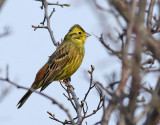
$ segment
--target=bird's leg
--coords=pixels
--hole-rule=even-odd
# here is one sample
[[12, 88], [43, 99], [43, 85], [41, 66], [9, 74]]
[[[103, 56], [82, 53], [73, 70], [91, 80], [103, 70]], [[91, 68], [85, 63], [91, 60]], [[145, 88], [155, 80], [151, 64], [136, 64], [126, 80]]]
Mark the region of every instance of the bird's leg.
[[66, 86], [69, 87], [69, 84], [61, 80], [58, 81], [62, 83]]
[[69, 78], [62, 80], [64, 81], [60, 80], [58, 81], [62, 83], [67, 87], [72, 87], [74, 89], [72, 85], [70, 84], [71, 80], [70, 76]]
[[68, 78], [63, 80], [63, 82], [67, 83], [68, 85], [71, 81], [71, 77]]

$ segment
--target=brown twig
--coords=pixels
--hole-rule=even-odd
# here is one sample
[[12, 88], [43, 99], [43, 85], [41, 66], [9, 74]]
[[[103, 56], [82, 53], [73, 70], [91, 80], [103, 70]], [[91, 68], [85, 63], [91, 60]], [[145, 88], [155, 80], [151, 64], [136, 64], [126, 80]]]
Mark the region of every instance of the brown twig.
[[64, 125], [68, 124], [72, 124], [72, 122], [67, 120], [63, 121], [60, 120], [55, 117], [55, 114], [50, 113], [52, 112], [47, 111], [47, 113], [51, 116], [49, 118], [56, 121], [57, 122], [58, 122]]
[[[48, 29], [50, 36], [52, 41], [55, 46], [58, 46], [58, 44], [55, 39], [53, 32], [53, 30], [51, 28], [50, 23], [50, 19], [54, 12], [55, 12], [55, 8], [54, 7], [50, 15], [48, 15], [48, 5], [52, 5], [48, 3], [47, 0], [42, 0], [44, 1], [40, 0], [36, 0], [42, 2], [42, 10], [44, 6], [44, 10], [45, 14], [44, 15], [44, 19], [40, 24], [44, 25], [45, 21], [47, 21], [47, 26], [41, 26], [37, 25], [39, 26], [33, 26], [32, 24], [32, 26], [34, 29], [35, 30], [38, 28], [43, 28]], [[57, 4], [54, 5], [64, 6], [68, 6], [68, 4], [61, 5], [57, 3]]]
[[101, 89], [105, 90], [105, 93], [106, 91], [109, 95], [113, 95], [113, 93], [109, 91], [106, 87], [104, 87], [102, 83], [98, 82], [95, 82], [95, 84], [101, 87]]
[[47, 28], [50, 34], [50, 36], [54, 45], [57, 46], [57, 43], [53, 34], [53, 32], [50, 26], [50, 17], [48, 15], [48, 7], [47, 0], [43, 0], [43, 2], [45, 13], [45, 17], [47, 20]]
[[152, 24], [151, 22], [153, 10], [155, 2], [155, 0], [151, 0], [150, 3], [148, 11], [147, 22], [147, 26], [149, 30], [151, 30]]
[[[104, 103], [104, 97], [101, 97], [100, 95], [100, 100], [96, 109], [94, 110], [93, 111], [93, 112], [87, 115], [86, 116], [87, 111], [85, 112], [83, 117], [82, 120], [84, 120], [84, 119], [89, 117], [95, 114], [103, 107]], [[88, 106], [87, 105], [87, 107], [88, 107]], [[88, 108], [87, 109], [88, 111]]]
[[[63, 8], [64, 6], [69, 7], [70, 7], [70, 4], [59, 4], [59, 2], [55, 3], [53, 3], [47, 2], [47, 5], [54, 5], [59, 6]], [[43, 0], [34, 0], [36, 1], [43, 2]]]
[[106, 44], [103, 38], [103, 34], [102, 33], [99, 39], [99, 40], [104, 46], [106, 48], [110, 51], [111, 51], [111, 53], [115, 55], [120, 59], [121, 59], [121, 55], [119, 54], [122, 52], [118, 52], [114, 50], [108, 45]]
[[55, 11], [55, 9], [54, 7], [49, 17], [49, 19], [50, 19]]
[[95, 67], [91, 65], [91, 71], [88, 70], [88, 74], [89, 73], [91, 78], [90, 79], [90, 83], [87, 93], [85, 95], [83, 101], [82, 99], [82, 104], [81, 104], [82, 106], [83, 102], [85, 102], [88, 95], [91, 90], [92, 89], [96, 86], [94, 85], [96, 84], [92, 85], [93, 83], [93, 72], [95, 68]]
[[35, 32], [38, 28], [42, 28], [47, 29], [49, 27], [45, 26], [38, 26], [40, 25], [36, 26], [32, 25], [32, 29], [33, 27]]
[[[99, 93], [99, 89], [97, 88], [96, 87], [96, 83], [93, 85], [92, 86], [93, 82], [93, 74], [95, 67], [91, 65], [91, 72], [89, 69], [88, 72], [90, 75], [90, 84], [88, 90], [85, 95], [83, 100], [81, 102], [81, 106], [83, 110], [83, 114], [82, 121], [87, 118], [97, 113], [104, 105], [104, 96], [102, 96], [102, 94], [101, 89]], [[100, 100], [96, 109], [94, 110], [93, 111], [93, 112], [87, 115], [88, 109], [89, 108], [87, 102], [86, 101], [87, 97], [91, 90], [91, 89], [95, 88], [96, 88], [99, 94], [100, 98]], [[84, 107], [86, 104], [86, 110]]]

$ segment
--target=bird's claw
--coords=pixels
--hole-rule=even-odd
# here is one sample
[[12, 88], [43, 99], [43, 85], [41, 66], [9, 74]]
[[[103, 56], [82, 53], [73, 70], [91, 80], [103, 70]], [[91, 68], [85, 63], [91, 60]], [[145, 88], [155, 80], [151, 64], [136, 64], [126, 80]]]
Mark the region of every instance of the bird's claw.
[[59, 80], [59, 82], [63, 83], [66, 87], [70, 87], [74, 89], [74, 87], [70, 84], [66, 83], [65, 81]]

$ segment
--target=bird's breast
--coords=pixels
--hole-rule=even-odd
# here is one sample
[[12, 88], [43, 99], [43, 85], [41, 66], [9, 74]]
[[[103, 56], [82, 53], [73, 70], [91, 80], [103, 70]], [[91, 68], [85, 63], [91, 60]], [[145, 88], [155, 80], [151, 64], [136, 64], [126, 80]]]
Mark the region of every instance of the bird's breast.
[[75, 73], [80, 66], [82, 62], [84, 55], [84, 49], [83, 49], [76, 50], [78, 49], [74, 50], [74, 51], [70, 53], [70, 59], [67, 64], [63, 71], [60, 72], [64, 72], [62, 73], [65, 74], [58, 79], [67, 79], [68, 78]]

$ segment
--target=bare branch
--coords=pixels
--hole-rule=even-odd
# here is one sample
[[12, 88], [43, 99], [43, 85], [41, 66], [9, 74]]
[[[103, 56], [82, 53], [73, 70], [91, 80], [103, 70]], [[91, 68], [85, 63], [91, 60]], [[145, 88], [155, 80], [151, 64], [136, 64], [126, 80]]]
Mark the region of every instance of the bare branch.
[[34, 31], [38, 29], [39, 28], [49, 29], [48, 28], [47, 26], [38, 26], [40, 25], [36, 26], [32, 25], [32, 28], [34, 28]]
[[64, 122], [60, 120], [55, 117], [55, 114], [53, 114], [47, 111], [47, 113], [51, 116], [49, 118], [56, 121], [57, 122], [58, 122], [64, 125], [68, 124], [72, 124], [72, 122], [67, 120], [64, 121]]
[[[33, 92], [38, 94], [52, 101], [52, 103], [57, 105], [57, 106], [65, 112], [72, 123], [72, 124], [76, 125], [75, 124], [72, 117], [71, 116], [68, 109], [67, 109], [61, 104], [56, 100], [53, 98], [43, 93], [37, 91], [33, 91]], [[7, 75], [5, 79], [4, 78], [0, 78], [0, 81], [8, 82], [10, 84], [18, 88], [19, 89], [29, 90], [30, 88], [25, 87], [21, 86], [14, 82], [10, 81], [9, 77], [7, 76], [9, 76], [8, 73], [8, 66], [7, 66], [6, 70], [7, 74], [6, 72]]]
[[[82, 114], [81, 116], [82, 108], [80, 104], [79, 105], [78, 99], [75, 92], [74, 92], [73, 88], [70, 84], [71, 79], [70, 81], [70, 79], [65, 79], [67, 80], [63, 80], [68, 84], [67, 89], [67, 90], [70, 94], [71, 92], [72, 98], [70, 96], [69, 98], [73, 99], [75, 104], [75, 107], [77, 115], [77, 119], [78, 119], [76, 123], [77, 125], [81, 125], [82, 119]], [[60, 80], [60, 82], [61, 82], [61, 81]]]
[[74, 91], [72, 87], [68, 87], [68, 89], [72, 95], [76, 108], [77, 116], [78, 119], [76, 124], [79, 125], [81, 125], [82, 119], [82, 114], [81, 116], [82, 108], [80, 104], [79, 105], [78, 99], [75, 92]]
[[96, 84], [92, 85], [93, 83], [93, 72], [95, 68], [95, 67], [91, 65], [91, 71], [88, 70], [89, 74], [90, 72], [90, 78], [91, 76], [90, 81], [90, 85], [88, 90], [86, 94], [85, 95], [84, 100], [83, 98], [82, 102], [85, 102], [88, 95], [91, 90], [95, 85]]
[[151, 24], [151, 22], [153, 10], [155, 2], [155, 0], [151, 0], [150, 3], [148, 11], [147, 22], [147, 26], [150, 31], [151, 29], [152, 22]]
[[[71, 5], [69, 4], [59, 4], [59, 2], [55, 3], [53, 3], [47, 2], [47, 5], [54, 5], [59, 6], [63, 8], [64, 6], [69, 7]], [[34, 0], [36, 1], [43, 2], [43, 0]]]
[[48, 15], [48, 7], [47, 0], [43, 0], [44, 7], [45, 11], [45, 17], [47, 20], [47, 27], [50, 34], [50, 36], [54, 45], [57, 46], [57, 43], [54, 37], [53, 32], [50, 26], [50, 17]]

